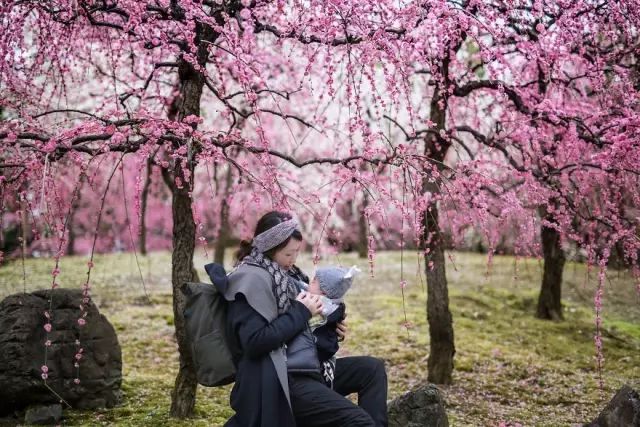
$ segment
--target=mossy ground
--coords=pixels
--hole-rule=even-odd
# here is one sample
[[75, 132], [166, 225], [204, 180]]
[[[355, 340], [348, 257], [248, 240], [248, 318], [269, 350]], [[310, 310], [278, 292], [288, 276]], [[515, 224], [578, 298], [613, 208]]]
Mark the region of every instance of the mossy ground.
[[[559, 323], [534, 319], [537, 291], [540, 283], [541, 265], [538, 260], [496, 256], [489, 267], [485, 255], [452, 252], [447, 262], [451, 310], [453, 314], [456, 346], [454, 384], [443, 388], [451, 425], [497, 425], [500, 421], [543, 426], [573, 425], [593, 419], [621, 384], [628, 383], [637, 389], [640, 385], [640, 300], [632, 280], [624, 273], [610, 272], [605, 286], [604, 319], [604, 388], [600, 390], [595, 364], [593, 296], [597, 274], [580, 264], [568, 264], [565, 270], [563, 296], [565, 320]], [[178, 364], [177, 349], [173, 335], [169, 253], [155, 253], [139, 259], [141, 272], [132, 254], [97, 256], [92, 277], [94, 301], [116, 328], [123, 351], [123, 403], [116, 408], [99, 411], [65, 411], [64, 425], [183, 426], [221, 426], [231, 413], [228, 404], [228, 388], [198, 388], [195, 417], [181, 422], [169, 417], [170, 395]], [[427, 378], [428, 335], [425, 311], [427, 285], [418, 276], [419, 268], [416, 255], [404, 252], [404, 272], [408, 283], [403, 296], [400, 287], [400, 252], [377, 253], [375, 264], [375, 277], [360, 276], [347, 298], [350, 332], [340, 351], [341, 355], [367, 354], [386, 359], [389, 378], [389, 397], [394, 398]], [[49, 288], [52, 260], [26, 259], [26, 285], [21, 260], [0, 268], [0, 298], [15, 292]], [[79, 288], [86, 276], [86, 259], [81, 257], [62, 258], [59, 281], [62, 286]], [[366, 260], [358, 260], [350, 253], [326, 262], [366, 266]], [[203, 278], [204, 255], [198, 254], [195, 264]], [[310, 271], [310, 257], [303, 256], [300, 265]], [[141, 276], [150, 297], [149, 303], [144, 296]]]

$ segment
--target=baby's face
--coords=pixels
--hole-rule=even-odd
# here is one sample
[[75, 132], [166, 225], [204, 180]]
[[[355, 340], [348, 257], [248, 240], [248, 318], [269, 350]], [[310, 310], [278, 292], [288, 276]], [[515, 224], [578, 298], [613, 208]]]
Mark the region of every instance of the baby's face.
[[320, 284], [316, 276], [314, 278], [310, 283], [308, 288], [308, 292], [312, 294], [319, 295], [324, 295], [320, 288]]

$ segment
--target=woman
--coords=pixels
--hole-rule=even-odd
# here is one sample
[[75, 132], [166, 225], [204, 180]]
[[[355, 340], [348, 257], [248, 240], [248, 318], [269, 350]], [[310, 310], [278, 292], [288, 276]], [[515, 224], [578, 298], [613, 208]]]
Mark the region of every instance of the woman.
[[[381, 360], [368, 357], [341, 358], [337, 360], [333, 391], [323, 383], [313, 337], [308, 326], [309, 319], [323, 309], [319, 298], [310, 294], [298, 292], [293, 280], [289, 280], [289, 271], [303, 277], [294, 265], [302, 243], [302, 236], [294, 219], [282, 212], [269, 212], [259, 220], [252, 243], [244, 242], [238, 255], [239, 265], [229, 276], [229, 286], [224, 296], [229, 302], [227, 317], [227, 335], [237, 369], [236, 380], [231, 395], [231, 405], [236, 413], [225, 425], [246, 427], [331, 426], [386, 426], [386, 376]], [[359, 394], [359, 407], [342, 396], [354, 392]], [[341, 325], [341, 333], [343, 337], [347, 326]]]

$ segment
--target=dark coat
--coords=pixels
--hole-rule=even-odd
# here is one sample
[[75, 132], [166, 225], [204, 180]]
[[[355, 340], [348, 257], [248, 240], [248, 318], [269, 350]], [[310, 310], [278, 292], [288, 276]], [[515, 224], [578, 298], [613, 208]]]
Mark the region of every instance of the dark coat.
[[227, 316], [227, 335], [237, 369], [236, 380], [231, 393], [230, 403], [236, 414], [224, 425], [231, 427], [295, 427], [295, 421], [286, 395], [281, 385], [270, 353], [280, 348], [305, 328], [311, 316], [309, 311], [301, 302], [293, 301], [288, 311], [278, 316], [270, 322], [251, 306], [243, 293], [237, 293], [234, 300], [229, 302]]
[[321, 370], [316, 344], [316, 340], [309, 325], [304, 330], [287, 343], [286, 352], [287, 359], [286, 361], [288, 374], [301, 374], [313, 376], [320, 378]]
[[345, 303], [340, 303], [337, 309], [327, 317], [327, 322], [323, 325], [316, 328], [313, 332], [316, 338], [316, 343], [319, 361], [324, 362], [330, 359], [335, 355], [339, 348], [339, 344], [337, 331], [337, 324], [343, 320], [345, 316]]
[[[338, 308], [334, 312], [329, 315], [325, 324], [314, 329], [313, 333], [316, 338], [316, 345], [318, 358], [320, 362], [324, 362], [330, 359], [336, 354], [339, 349], [339, 344], [337, 331], [337, 324], [344, 320], [346, 308], [344, 303], [340, 303]], [[309, 284], [309, 277], [296, 266], [288, 271], [290, 276], [299, 281], [305, 282], [305, 284]], [[305, 287], [300, 287], [301, 291]]]

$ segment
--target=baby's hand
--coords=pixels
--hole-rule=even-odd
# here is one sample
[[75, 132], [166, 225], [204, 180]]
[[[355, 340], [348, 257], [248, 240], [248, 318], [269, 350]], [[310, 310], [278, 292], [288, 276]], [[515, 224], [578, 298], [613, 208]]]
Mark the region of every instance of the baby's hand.
[[341, 342], [345, 340], [348, 329], [347, 324], [345, 319], [346, 317], [346, 312], [345, 314], [345, 318], [343, 318], [343, 320], [338, 323], [337, 322], [336, 332], [338, 336], [338, 341]]
[[308, 309], [312, 316], [316, 315], [322, 312], [323, 307], [322, 302], [319, 296], [308, 293], [303, 291], [296, 297], [296, 300], [304, 304], [307, 309]]

